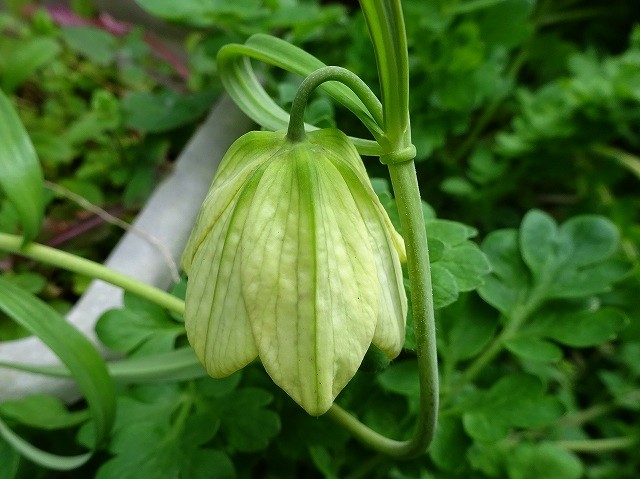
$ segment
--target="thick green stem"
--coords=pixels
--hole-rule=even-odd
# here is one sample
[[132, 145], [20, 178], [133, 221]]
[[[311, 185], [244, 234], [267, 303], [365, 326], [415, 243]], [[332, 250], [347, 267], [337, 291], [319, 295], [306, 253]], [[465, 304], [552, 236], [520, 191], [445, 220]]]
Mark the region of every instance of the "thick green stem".
[[289, 125], [287, 135], [290, 141], [297, 142], [303, 140], [305, 136], [304, 123], [304, 114], [306, 106], [312, 94], [318, 86], [327, 81], [339, 81], [351, 89], [363, 103], [373, 118], [378, 122], [382, 122], [382, 107], [379, 100], [369, 88], [357, 75], [346, 69], [335, 66], [326, 66], [318, 69], [306, 77], [301, 84], [298, 89], [291, 108]]
[[348, 429], [363, 442], [379, 451], [397, 458], [410, 458], [423, 453], [433, 439], [437, 422], [439, 392], [432, 285], [426, 232], [417, 177], [414, 164], [415, 148], [411, 142], [409, 111], [409, 74], [406, 36], [400, 0], [360, 0], [375, 51], [383, 102], [383, 138], [378, 139], [383, 151], [380, 160], [388, 165], [401, 222], [406, 246], [416, 343], [420, 390], [420, 407], [415, 433], [408, 441], [396, 441], [382, 436], [368, 428], [337, 406], [333, 406], [328, 413], [337, 422]]
[[143, 283], [100, 264], [57, 249], [34, 243], [22, 247], [22, 238], [18, 236], [0, 233], [0, 250], [6, 251], [33, 259], [83, 275], [110, 283], [157, 304], [180, 315], [184, 314], [184, 301], [166, 292]]
[[412, 308], [415, 333], [420, 386], [420, 408], [416, 433], [409, 448], [417, 452], [426, 449], [434, 436], [437, 420], [439, 393], [435, 322], [431, 273], [426, 232], [418, 183], [414, 163], [410, 162], [389, 165], [389, 168], [407, 251], [407, 261], [411, 291]]

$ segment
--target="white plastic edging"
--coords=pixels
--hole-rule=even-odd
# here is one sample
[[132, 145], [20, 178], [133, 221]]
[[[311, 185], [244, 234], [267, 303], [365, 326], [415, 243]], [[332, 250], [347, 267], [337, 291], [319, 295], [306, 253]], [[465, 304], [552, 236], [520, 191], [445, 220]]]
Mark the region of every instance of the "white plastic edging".
[[[253, 124], [225, 95], [216, 105], [176, 161], [173, 171], [156, 189], [133, 223], [135, 229], [143, 231], [160, 241], [178, 263], [201, 204], [207, 192], [220, 160], [233, 141], [252, 128]], [[146, 283], [166, 290], [172, 283], [169, 265], [158, 248], [130, 230], [122, 238], [105, 262], [106, 266]], [[122, 306], [122, 290], [101, 281], [93, 281], [67, 316], [68, 320], [98, 345], [94, 330], [95, 322], [105, 311]], [[23, 397], [29, 394], [42, 393], [51, 394], [66, 400], [77, 398], [77, 392], [70, 381], [62, 380], [8, 369], [0, 368], [0, 401]], [[11, 361], [34, 364], [58, 364], [57, 359], [50, 350], [36, 338], [30, 337], [14, 341], [0, 342], [0, 361]], [[108, 352], [100, 348], [105, 356]]]

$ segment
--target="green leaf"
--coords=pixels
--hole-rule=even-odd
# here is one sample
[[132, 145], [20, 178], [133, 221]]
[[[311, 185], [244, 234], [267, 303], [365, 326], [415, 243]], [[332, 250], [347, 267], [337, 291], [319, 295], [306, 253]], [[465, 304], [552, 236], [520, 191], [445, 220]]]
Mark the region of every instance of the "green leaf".
[[507, 316], [513, 313], [517, 306], [538, 306], [551, 299], [558, 298], [578, 298], [604, 292], [628, 273], [629, 268], [626, 263], [610, 259], [618, 247], [619, 235], [615, 226], [607, 218], [586, 215], [572, 218], [558, 228], [550, 215], [534, 210], [526, 214], [519, 230], [499, 230], [488, 235], [482, 247], [488, 257], [493, 268], [493, 273], [479, 290], [483, 298]]
[[474, 294], [463, 295], [455, 304], [454, 304], [438, 312], [437, 319], [437, 326], [440, 352], [450, 361], [457, 362], [472, 358], [484, 348], [494, 336], [498, 323], [495, 311], [484, 303]]
[[509, 479], [538, 479], [544, 477], [559, 479], [577, 479], [583, 476], [584, 469], [581, 462], [575, 455], [556, 446], [550, 443], [543, 443], [541, 444], [520, 444], [512, 451], [507, 455], [506, 462], [507, 470]]
[[272, 395], [264, 390], [256, 388], [245, 388], [221, 398], [216, 406], [217, 414], [222, 423], [221, 427], [223, 432], [227, 435], [230, 446], [238, 451], [249, 452], [261, 450], [267, 447], [273, 437], [277, 435], [280, 430], [280, 419], [278, 415], [265, 407], [272, 402]]
[[110, 310], [103, 314], [96, 324], [96, 332], [101, 341], [109, 348], [119, 352], [133, 352], [145, 354], [171, 351], [178, 336], [185, 334], [184, 325], [171, 319], [170, 315], [161, 307], [151, 302], [140, 299], [129, 293], [125, 293], [124, 300], [124, 305], [123, 309]]
[[2, 466], [0, 469], [0, 479], [16, 479], [20, 463], [20, 456], [15, 449], [10, 446], [1, 436], [0, 438], [0, 463]]
[[486, 257], [477, 245], [469, 241], [465, 242], [454, 247], [445, 249], [440, 260], [436, 263], [447, 269], [454, 276], [459, 291], [463, 292], [472, 291], [484, 283], [484, 278], [491, 272], [491, 267]]
[[[483, 40], [491, 45], [499, 45], [502, 47], [512, 47], [521, 43], [534, 32], [532, 23], [529, 19], [534, 10], [535, 2], [530, 0], [473, 0], [462, 3], [457, 9], [467, 5], [472, 6], [489, 4], [491, 8], [487, 8], [479, 15], [478, 24]], [[503, 21], [508, 18], [508, 22]]]
[[640, 401], [638, 401], [638, 385], [637, 380], [632, 380], [627, 375], [612, 371], [602, 370], [597, 374], [608, 391], [613, 397], [617, 406], [633, 411], [640, 411]]
[[447, 246], [451, 247], [463, 244], [468, 239], [476, 236], [477, 232], [475, 229], [464, 224], [448, 220], [436, 219], [425, 219], [425, 225], [429, 238], [437, 239]]
[[439, 309], [454, 303], [457, 299], [460, 292], [455, 275], [443, 265], [436, 263], [431, 267], [434, 308]]
[[124, 112], [126, 126], [140, 131], [152, 133], [159, 133], [174, 129], [195, 121], [207, 112], [211, 106], [216, 96], [213, 92], [209, 91], [187, 95], [183, 95], [167, 90], [160, 93], [133, 92], [126, 95], [123, 100], [122, 107]]
[[113, 62], [117, 48], [117, 39], [105, 30], [88, 26], [69, 26], [61, 29], [61, 34], [63, 39], [71, 49], [84, 56], [97, 65], [107, 66]]
[[0, 91], [0, 143], [0, 186], [8, 199], [17, 211], [23, 228], [24, 244], [34, 239], [39, 231], [44, 213], [43, 188], [43, 174], [33, 146], [21, 121], [8, 98]]
[[[59, 358], [71, 372], [79, 388], [84, 394], [89, 406], [94, 425], [95, 435], [92, 447], [97, 448], [104, 442], [110, 433], [115, 411], [115, 392], [113, 383], [102, 358], [91, 342], [48, 305], [0, 277], [0, 309], [44, 342]], [[23, 440], [0, 421], [0, 435], [14, 447], [31, 460], [46, 467], [65, 470], [74, 468], [84, 463], [91, 457], [91, 453], [70, 457], [53, 455], [36, 448]]]
[[499, 230], [491, 233], [487, 236], [482, 244], [482, 249], [489, 259], [493, 272], [485, 279], [485, 283], [479, 287], [478, 291], [483, 299], [507, 316], [515, 309], [517, 305], [526, 300], [530, 288], [529, 275], [525, 264], [520, 256], [518, 246], [518, 234], [516, 230]]
[[514, 427], [541, 427], [552, 424], [562, 415], [563, 409], [558, 400], [552, 397], [545, 397], [543, 388], [541, 383], [536, 377], [523, 374], [512, 374], [501, 379], [486, 391], [478, 391], [465, 400], [469, 402], [463, 417], [463, 422], [466, 432], [477, 440], [487, 442], [494, 442], [504, 438]]
[[439, 420], [434, 439], [429, 449], [429, 455], [436, 465], [441, 469], [452, 472], [462, 469], [465, 463], [467, 450], [471, 442], [465, 432], [460, 418], [454, 417], [444, 417]]
[[336, 475], [337, 469], [335, 462], [326, 448], [321, 446], [309, 446], [309, 453], [314, 464], [321, 473], [325, 479], [338, 479], [338, 476]]
[[172, 434], [171, 426], [166, 422], [151, 421], [135, 423], [115, 435], [109, 448], [116, 456], [102, 465], [96, 475], [96, 479], [128, 479], [141, 478], [180, 477], [186, 479], [235, 479], [236, 475], [231, 461], [227, 455], [221, 451], [200, 447], [184, 442], [181, 435]]
[[167, 19], [185, 21], [202, 26], [213, 26], [219, 24], [220, 20], [231, 17], [236, 20], [246, 21], [264, 13], [261, 8], [262, 4], [261, 0], [237, 0], [230, 2], [223, 0], [183, 0], [178, 3], [171, 0], [135, 0], [137, 4], [153, 15]]
[[384, 371], [377, 376], [378, 381], [385, 390], [408, 397], [418, 398], [420, 394], [419, 385], [417, 379], [418, 375], [417, 364], [415, 361], [401, 361], [392, 364]]
[[546, 308], [538, 313], [532, 320], [531, 328], [549, 338], [572, 347], [586, 347], [595, 346], [614, 339], [617, 333], [625, 326], [627, 321], [625, 315], [617, 309], [607, 307], [595, 310], [574, 308], [557, 306], [552, 308]]
[[584, 215], [568, 219], [559, 229], [559, 237], [561, 244], [569, 250], [569, 263], [578, 266], [586, 266], [606, 260], [617, 250], [619, 241], [619, 233], [615, 225], [608, 219], [600, 216], [590, 215]]
[[60, 400], [51, 396], [43, 395], [31, 395], [22, 399], [13, 401], [7, 401], [0, 404], [0, 416], [7, 418], [25, 425], [41, 429], [52, 430], [61, 429], [76, 426], [90, 418], [87, 411], [82, 411], [70, 412]]
[[511, 339], [505, 342], [504, 346], [511, 352], [522, 359], [531, 361], [546, 362], [555, 362], [561, 359], [563, 355], [562, 350], [551, 342], [534, 337], [520, 336]]
[[557, 242], [558, 229], [556, 224], [550, 216], [538, 210], [532, 210], [526, 214], [522, 221], [519, 234], [520, 247], [522, 258], [533, 274], [535, 279], [539, 279], [544, 272], [550, 267], [549, 262], [552, 262], [551, 267], [555, 267], [556, 246]]
[[614, 260], [610, 260], [576, 269], [569, 267], [562, 269], [556, 277], [552, 285], [548, 291], [548, 298], [578, 298], [605, 292], [611, 288], [612, 284], [618, 282], [629, 273], [629, 266], [626, 262]]
[[0, 86], [6, 94], [11, 94], [38, 70], [49, 63], [59, 54], [61, 49], [58, 43], [54, 39], [43, 37], [18, 42], [3, 60], [3, 66], [2, 73], [0, 77]]

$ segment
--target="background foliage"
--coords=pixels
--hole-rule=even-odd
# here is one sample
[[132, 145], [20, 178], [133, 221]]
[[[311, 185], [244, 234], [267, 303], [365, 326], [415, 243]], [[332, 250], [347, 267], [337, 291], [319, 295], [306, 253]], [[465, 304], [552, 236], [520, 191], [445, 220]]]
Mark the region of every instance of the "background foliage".
[[[206, 379], [197, 367], [188, 379], [147, 383], [118, 379], [115, 426], [107, 442], [86, 466], [63, 477], [376, 478], [625, 478], [640, 475], [638, 455], [640, 392], [639, 244], [640, 116], [640, 11], [628, 0], [404, 0], [410, 52], [412, 124], [433, 268], [442, 387], [441, 420], [435, 441], [426, 456], [399, 464], [371, 453], [327, 420], [308, 417], [255, 364], [225, 380]], [[139, 28], [117, 35], [102, 24], [73, 25], [41, 10], [26, 16], [0, 15], [0, 86], [12, 101], [29, 132], [48, 179], [117, 214], [134, 212], [219, 91], [214, 58], [219, 47], [258, 32], [273, 32], [307, 49], [326, 63], [346, 66], [376, 88], [375, 62], [361, 15], [353, 4], [320, 4], [312, 0], [219, 2], [138, 0], [143, 9], [186, 28], [187, 75], [171, 56], [161, 55]], [[372, 349], [356, 377], [337, 401], [375, 429], [399, 439], [411, 433], [419, 404], [412, 331], [409, 327], [405, 352], [389, 365]], [[51, 397], [36, 396], [0, 404], [0, 418], [33, 442], [58, 453], [78, 453], [93, 445], [94, 427], [82, 403], [68, 407]], [[128, 296], [123, 309], [105, 314], [95, 329], [106, 347], [138, 360], [186, 346], [181, 320], [136, 297]], [[107, 228], [86, 235], [77, 227], [87, 220], [82, 209], [50, 194], [46, 226], [40, 239], [96, 259], [114, 242]], [[83, 283], [7, 256], [0, 260], [4, 279], [39, 296], [63, 312]], [[362, 126], [320, 93], [308, 109], [309, 120], [321, 126], [338, 125], [348, 133], [363, 134]], [[61, 475], [34, 466], [0, 439], [0, 477], [56, 477]], [[301, 79], [267, 70], [263, 73], [275, 99], [287, 107]], [[366, 159], [377, 192], [395, 224], [398, 216], [382, 165]], [[15, 231], [17, 216], [7, 201], [0, 200], [0, 231]], [[5, 320], [0, 329], [5, 340], [19, 333]]]

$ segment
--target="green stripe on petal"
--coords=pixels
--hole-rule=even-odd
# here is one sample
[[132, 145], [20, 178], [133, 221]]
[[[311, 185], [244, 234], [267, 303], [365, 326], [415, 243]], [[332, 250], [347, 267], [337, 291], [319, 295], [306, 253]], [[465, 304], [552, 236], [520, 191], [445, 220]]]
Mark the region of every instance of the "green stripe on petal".
[[189, 341], [198, 357], [212, 377], [218, 378], [225, 377], [247, 365], [256, 358], [258, 354], [242, 294], [239, 262], [241, 257], [241, 240], [248, 215], [248, 206], [251, 202], [266, 167], [266, 164], [252, 174], [240, 191], [231, 207], [227, 208], [210, 230], [194, 256], [185, 299], [185, 324]]
[[385, 221], [386, 212], [381, 213], [371, 200], [367, 190], [368, 185], [363, 185], [351, 169], [339, 162], [334, 162], [335, 166], [349, 185], [349, 189], [361, 215], [361, 220], [365, 224], [376, 264], [379, 293], [379, 308], [375, 333], [372, 342], [391, 359], [395, 358], [401, 352], [405, 339], [407, 308], [407, 299], [404, 287], [402, 268], [395, 244]]
[[232, 145], [223, 158], [196, 220], [195, 225], [182, 256], [182, 269], [189, 274], [196, 253], [214, 225], [220, 221], [222, 216], [228, 209], [233, 207], [239, 193], [251, 175], [280, 149], [285, 142], [285, 132], [249, 132], [241, 137]]
[[389, 233], [401, 262], [406, 262], [406, 252], [403, 238], [395, 229], [386, 211], [380, 202], [372, 187], [366, 170], [359, 154], [350, 139], [341, 131], [337, 129], [324, 129], [307, 133], [308, 140], [311, 144], [315, 145], [325, 150], [327, 155], [330, 155], [334, 162], [339, 162], [350, 168], [359, 179], [366, 191], [370, 201], [376, 208], [379, 212]]
[[267, 169], [253, 199], [250, 215], [254, 220], [246, 226], [242, 241], [244, 245], [241, 266], [244, 297], [261, 360], [272, 379], [310, 414], [319, 415], [327, 411], [336, 396], [354, 375], [361, 362], [374, 334], [378, 305], [378, 288], [371, 288], [371, 280], [376, 278], [376, 268], [365, 227], [360, 218], [358, 209], [338, 171], [308, 143], [295, 144]]

